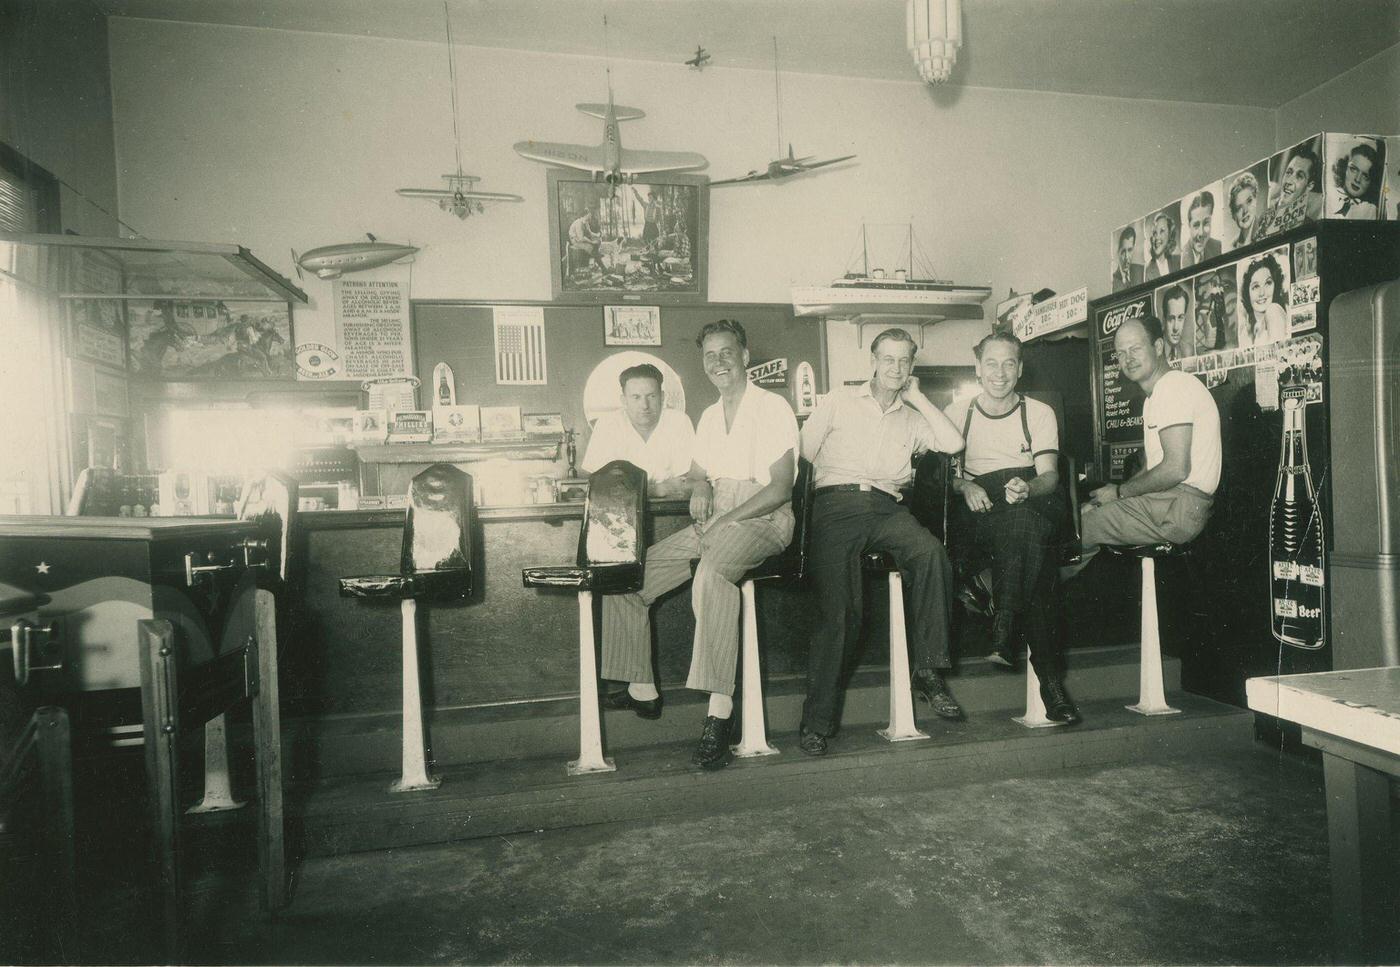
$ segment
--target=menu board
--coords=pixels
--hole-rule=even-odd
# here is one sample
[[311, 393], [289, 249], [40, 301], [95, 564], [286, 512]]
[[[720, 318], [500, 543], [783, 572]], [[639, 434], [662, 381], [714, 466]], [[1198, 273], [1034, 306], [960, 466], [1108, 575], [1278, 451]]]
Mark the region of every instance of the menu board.
[[1096, 384], [1099, 425], [1102, 429], [1102, 463], [1109, 471], [1110, 479], [1119, 480], [1122, 475], [1122, 462], [1143, 443], [1142, 417], [1144, 396], [1139, 386], [1121, 376], [1114, 348], [1114, 334], [1125, 321], [1144, 317], [1152, 312], [1151, 294], [1145, 294], [1133, 299], [1098, 309], [1095, 316], [1095, 333], [1098, 377]]

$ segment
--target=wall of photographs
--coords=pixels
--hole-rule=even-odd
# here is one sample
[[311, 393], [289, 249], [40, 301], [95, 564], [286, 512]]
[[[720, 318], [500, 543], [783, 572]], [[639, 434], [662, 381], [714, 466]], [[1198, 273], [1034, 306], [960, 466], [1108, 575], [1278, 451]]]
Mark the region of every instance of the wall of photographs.
[[1318, 219], [1400, 220], [1400, 136], [1320, 133], [1190, 193], [1113, 231], [1109, 244], [1111, 291], [1123, 290], [1173, 274]]

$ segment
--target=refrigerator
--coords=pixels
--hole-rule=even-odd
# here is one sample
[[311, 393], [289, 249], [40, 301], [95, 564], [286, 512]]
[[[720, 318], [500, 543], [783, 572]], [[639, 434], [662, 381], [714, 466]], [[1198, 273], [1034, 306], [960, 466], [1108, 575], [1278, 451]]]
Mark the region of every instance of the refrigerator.
[[[1186, 555], [1158, 563], [1159, 620], [1165, 652], [1182, 660], [1182, 685], [1190, 691], [1244, 707], [1244, 682], [1249, 677], [1381, 664], [1394, 660], [1400, 518], [1396, 465], [1400, 386], [1395, 354], [1400, 348], [1400, 287], [1385, 284], [1400, 278], [1400, 223], [1325, 221], [1308, 224], [1095, 300], [1090, 307], [1095, 460], [1090, 477], [1120, 482], [1143, 443], [1141, 390], [1118, 373], [1112, 337], [1123, 321], [1149, 314], [1163, 321], [1170, 365], [1200, 378], [1214, 398], [1221, 416], [1222, 474], [1210, 521]], [[1390, 608], [1389, 646], [1374, 632], [1382, 606]]]

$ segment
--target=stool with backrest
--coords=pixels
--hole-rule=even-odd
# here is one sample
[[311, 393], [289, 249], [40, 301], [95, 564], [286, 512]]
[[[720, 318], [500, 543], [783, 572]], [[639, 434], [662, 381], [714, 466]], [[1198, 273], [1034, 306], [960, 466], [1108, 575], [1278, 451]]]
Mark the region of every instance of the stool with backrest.
[[[867, 574], [885, 575], [888, 591], [890, 661], [890, 724], [878, 733], [890, 743], [930, 738], [915, 723], [901, 573], [892, 555], [882, 552], [871, 552], [862, 555], [862, 567]], [[952, 476], [952, 463], [948, 455], [929, 450], [916, 459], [913, 487], [909, 497], [911, 514], [940, 541], [946, 540], [948, 510]]]
[[[792, 492], [793, 534], [787, 547], [746, 572], [740, 582], [741, 600], [741, 655], [742, 683], [741, 706], [741, 738], [733, 753], [739, 757], [775, 755], [779, 750], [767, 742], [756, 614], [756, 584], [760, 582], [790, 585], [800, 583], [805, 577], [809, 558], [814, 481], [813, 467], [804, 459], [799, 459], [797, 476]], [[692, 573], [699, 564], [699, 558], [691, 561]]]
[[402, 620], [403, 727], [401, 778], [389, 787], [391, 792], [408, 792], [438, 788], [440, 779], [428, 773], [423, 718], [417, 635], [417, 611], [418, 603], [459, 602], [469, 598], [473, 584], [472, 536], [473, 513], [471, 476], [447, 464], [435, 464], [418, 473], [410, 483], [399, 574], [341, 578], [340, 595], [376, 601], [399, 601]]
[[[239, 520], [256, 520], [261, 524], [270, 567], [259, 575], [265, 574], [284, 606], [288, 603], [281, 596], [288, 579], [288, 561], [291, 544], [291, 531], [298, 504], [298, 483], [291, 478], [276, 471], [247, 478], [244, 483], [237, 514]], [[231, 788], [225, 716], [221, 714], [210, 720], [204, 727], [205, 749], [204, 791], [200, 801], [185, 811], [191, 813], [218, 812], [241, 808], [247, 803], [234, 799]]]
[[646, 472], [628, 462], [616, 459], [591, 474], [574, 566], [541, 566], [522, 569], [523, 585], [536, 588], [566, 588], [577, 593], [579, 636], [580, 756], [567, 764], [568, 775], [616, 771], [615, 762], [603, 756], [598, 689], [597, 660], [594, 629], [593, 594], [634, 593], [642, 588], [646, 545], [644, 531], [647, 503]]

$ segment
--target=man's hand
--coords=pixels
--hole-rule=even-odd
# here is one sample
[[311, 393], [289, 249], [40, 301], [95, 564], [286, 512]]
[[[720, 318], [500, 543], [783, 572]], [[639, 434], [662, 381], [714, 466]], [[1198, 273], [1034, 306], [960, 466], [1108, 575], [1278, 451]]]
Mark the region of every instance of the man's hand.
[[695, 522], [702, 525], [710, 518], [713, 508], [713, 492], [711, 484], [707, 481], [702, 481], [695, 484], [691, 493], [689, 505], [690, 515]]
[[918, 377], [911, 375], [899, 393], [900, 399], [917, 408], [920, 403], [928, 404], [928, 400], [921, 391]]
[[656, 481], [651, 484], [652, 495], [661, 498], [671, 498], [683, 496], [691, 490], [691, 483], [688, 478], [683, 477], [672, 477]]
[[698, 526], [701, 533], [705, 534], [717, 529], [734, 520], [733, 510], [710, 518], [707, 522], [699, 522]]
[[964, 481], [960, 489], [968, 509], [976, 513], [983, 513], [991, 510], [992, 503], [985, 490], [976, 483], [969, 481]]
[[1103, 506], [1119, 499], [1119, 485], [1115, 483], [1110, 483], [1091, 492], [1090, 499], [1090, 503], [1094, 506]]
[[1025, 501], [1030, 496], [1030, 484], [1017, 476], [1007, 481], [1004, 487], [1004, 494], [1007, 504], [1012, 505]]

